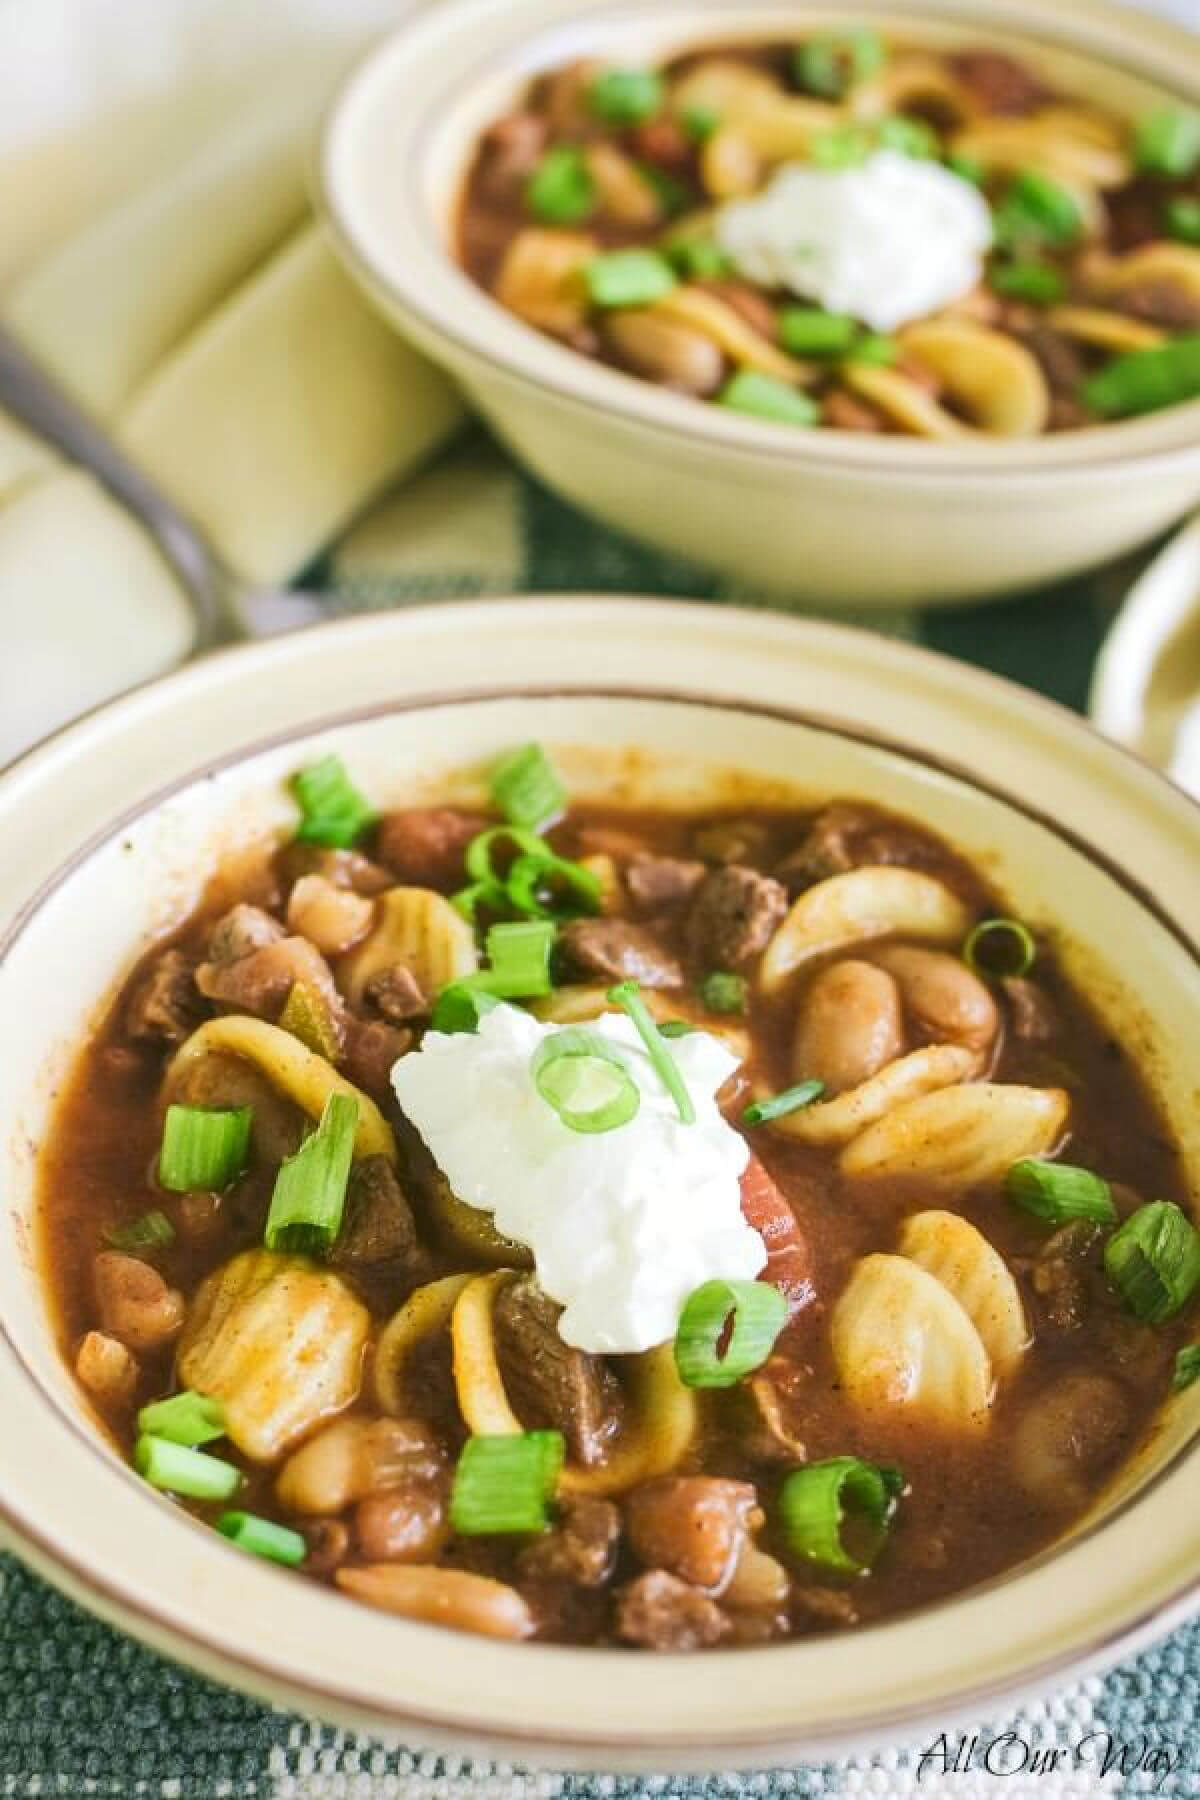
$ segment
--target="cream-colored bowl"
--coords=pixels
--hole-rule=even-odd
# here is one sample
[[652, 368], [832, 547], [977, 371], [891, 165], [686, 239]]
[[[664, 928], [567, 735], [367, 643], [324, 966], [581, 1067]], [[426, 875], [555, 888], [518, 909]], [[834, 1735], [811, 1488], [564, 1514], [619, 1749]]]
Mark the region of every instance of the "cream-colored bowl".
[[[831, 607], [960, 601], [1043, 582], [1092, 566], [1153, 535], [1200, 498], [1200, 401], [1145, 419], [1024, 442], [952, 445], [824, 431], [805, 433], [733, 415], [604, 367], [550, 341], [505, 312], [456, 267], [450, 247], [458, 198], [474, 141], [536, 71], [582, 55], [642, 61], [706, 43], [786, 37], [847, 17], [847, 8], [808, 0], [664, 0], [652, 7], [623, 0], [441, 0], [388, 39], [352, 76], [328, 120], [318, 176], [325, 206], [347, 265], [396, 325], [456, 377], [495, 430], [545, 482], [585, 509], [669, 551], [711, 563], [740, 581]], [[1200, 37], [1091, 0], [866, 0], [852, 16], [913, 42], [991, 44], [1012, 49], [1064, 87], [1132, 117], [1168, 94], [1200, 102]]]
[[501, 1644], [394, 1619], [246, 1557], [146, 1488], [101, 1441], [55, 1349], [31, 1260], [34, 1160], [64, 1068], [116, 982], [153, 935], [179, 915], [213, 855], [292, 816], [280, 779], [322, 749], [336, 749], [380, 802], [436, 791], [443, 774], [535, 735], [555, 748], [577, 792], [646, 791], [668, 803], [723, 793], [730, 768], [782, 793], [864, 795], [926, 819], [986, 865], [1023, 916], [1070, 922], [1070, 961], [1151, 1068], [1200, 1192], [1200, 967], [1180, 921], [1196, 917], [1200, 812], [1162, 779], [1041, 699], [947, 660], [844, 629], [704, 606], [584, 599], [482, 603], [355, 620], [202, 661], [83, 720], [0, 778], [0, 1192], [0, 1520], [18, 1553], [84, 1603], [192, 1666], [288, 1705], [425, 1743], [461, 1743], [561, 1766], [672, 1769], [778, 1763], [949, 1722], [1115, 1657], [1195, 1610], [1200, 1569], [1200, 1514], [1195, 1503], [1200, 1386], [1178, 1397], [1144, 1453], [1069, 1545], [948, 1604], [861, 1631], [783, 1646], [684, 1657]]

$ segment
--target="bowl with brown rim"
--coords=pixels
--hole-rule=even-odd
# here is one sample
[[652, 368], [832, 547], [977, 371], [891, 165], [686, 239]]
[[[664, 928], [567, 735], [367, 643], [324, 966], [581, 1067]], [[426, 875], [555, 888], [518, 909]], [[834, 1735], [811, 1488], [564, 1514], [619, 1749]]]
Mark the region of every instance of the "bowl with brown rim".
[[419, 1743], [465, 1746], [555, 1766], [662, 1769], [771, 1765], [946, 1724], [1108, 1663], [1193, 1613], [1200, 1593], [1200, 1531], [1193, 1498], [1200, 1386], [1172, 1398], [1149, 1436], [1068, 1537], [1011, 1572], [935, 1606], [846, 1634], [688, 1657], [492, 1641], [388, 1616], [245, 1556], [143, 1485], [103, 1437], [63, 1359], [38, 1274], [34, 1217], [40, 1146], [71, 1059], [137, 958], [189, 908], [201, 873], [287, 820], [284, 776], [323, 750], [339, 749], [382, 801], [439, 795], [451, 771], [479, 769], [501, 749], [537, 736], [560, 757], [574, 793], [687, 806], [726, 791], [861, 796], [922, 819], [980, 865], [1017, 912], [1056, 934], [1066, 968], [1135, 1053], [1179, 1145], [1192, 1192], [1200, 1185], [1200, 962], [1192, 933], [1200, 812], [1164, 780], [1046, 701], [937, 656], [844, 629], [735, 610], [583, 596], [538, 602], [503, 600], [354, 620], [218, 655], [117, 701], [38, 748], [0, 780], [0, 818], [9, 850], [0, 879], [0, 1030], [4, 1046], [0, 1395], [6, 1421], [0, 1512], [4, 1542], [81, 1603], [191, 1667], [281, 1704]]

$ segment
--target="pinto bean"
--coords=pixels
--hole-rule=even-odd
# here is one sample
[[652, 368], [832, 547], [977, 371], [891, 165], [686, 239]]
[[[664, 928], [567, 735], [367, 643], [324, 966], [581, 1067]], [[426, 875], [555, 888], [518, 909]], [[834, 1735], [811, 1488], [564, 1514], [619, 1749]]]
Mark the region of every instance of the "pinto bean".
[[857, 1086], [904, 1052], [904, 1029], [899, 987], [890, 974], [864, 961], [849, 959], [828, 965], [812, 981], [803, 997], [793, 1039], [792, 1068], [796, 1080], [819, 1079], [831, 1095]]
[[428, 1429], [419, 1422], [405, 1419], [353, 1417], [339, 1420], [319, 1431], [288, 1458], [279, 1473], [275, 1492], [286, 1509], [303, 1514], [328, 1515], [341, 1513], [350, 1504], [409, 1480], [436, 1483], [443, 1473], [443, 1454]]
[[625, 366], [638, 374], [680, 392], [696, 396], [710, 395], [721, 385], [725, 368], [724, 355], [712, 339], [680, 323], [661, 317], [648, 308], [617, 312], [605, 322], [603, 334], [606, 342]]
[[1107, 1376], [1078, 1371], [1068, 1374], [1042, 1391], [1024, 1411], [1013, 1438], [1013, 1471], [1031, 1499], [1050, 1510], [1065, 1513], [1083, 1506], [1098, 1475], [1113, 1464], [1129, 1441], [1131, 1410], [1126, 1389]]
[[305, 1572], [317, 1576], [331, 1574], [348, 1556], [350, 1549], [350, 1535], [346, 1524], [338, 1518], [319, 1518], [306, 1523], [302, 1531], [309, 1548], [304, 1563]]
[[706, 1476], [670, 1476], [651, 1481], [634, 1490], [626, 1501], [626, 1517], [630, 1546], [645, 1567], [665, 1569], [690, 1585], [712, 1593], [720, 1592], [730, 1579], [745, 1546], [750, 1522], [758, 1504], [754, 1487], [748, 1483]]
[[408, 1483], [367, 1496], [357, 1504], [354, 1517], [355, 1532], [361, 1554], [371, 1562], [420, 1562], [436, 1557], [449, 1535], [445, 1504], [437, 1487], [431, 1484]]
[[513, 1588], [492, 1579], [461, 1570], [431, 1565], [407, 1565], [392, 1562], [339, 1569], [335, 1577], [341, 1589], [358, 1599], [395, 1614], [502, 1639], [522, 1639], [533, 1635], [535, 1620], [521, 1595]]
[[79, 1380], [97, 1400], [110, 1405], [125, 1405], [131, 1400], [139, 1377], [139, 1368], [136, 1360], [123, 1342], [93, 1329], [83, 1337], [76, 1354], [76, 1373]]
[[102, 1326], [106, 1334], [117, 1339], [130, 1350], [147, 1353], [161, 1349], [181, 1330], [185, 1313], [184, 1296], [168, 1286], [161, 1274], [147, 1263], [120, 1252], [101, 1252], [94, 1261], [94, 1282]]
[[318, 874], [301, 876], [292, 888], [287, 907], [287, 922], [293, 933], [308, 940], [326, 956], [337, 956], [348, 950], [366, 934], [374, 916], [374, 907], [369, 899]]
[[892, 975], [899, 986], [908, 1018], [928, 1041], [956, 1043], [981, 1054], [992, 1044], [999, 1029], [999, 1012], [989, 989], [960, 959], [948, 953], [904, 946], [885, 947], [874, 954], [873, 960]]

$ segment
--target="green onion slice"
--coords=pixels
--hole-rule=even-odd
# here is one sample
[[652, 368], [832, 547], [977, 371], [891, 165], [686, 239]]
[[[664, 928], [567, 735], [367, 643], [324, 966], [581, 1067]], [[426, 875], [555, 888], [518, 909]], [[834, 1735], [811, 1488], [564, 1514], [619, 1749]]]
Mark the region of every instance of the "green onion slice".
[[153, 1209], [127, 1222], [104, 1228], [103, 1240], [112, 1248], [134, 1255], [168, 1247], [175, 1241], [176, 1232], [171, 1220], [161, 1210]]
[[212, 1501], [228, 1499], [237, 1491], [242, 1479], [239, 1470], [232, 1464], [191, 1447], [152, 1435], [142, 1435], [137, 1440], [134, 1452], [134, 1467], [152, 1487], [187, 1498]]
[[1200, 1236], [1182, 1209], [1172, 1202], [1156, 1201], [1140, 1206], [1110, 1238], [1103, 1253], [1106, 1272], [1128, 1309], [1143, 1322], [1157, 1325], [1176, 1315], [1200, 1283]]
[[[779, 1515], [788, 1549], [803, 1560], [838, 1573], [861, 1574], [872, 1565], [883, 1545], [905, 1479], [897, 1468], [869, 1464], [854, 1456], [842, 1456], [794, 1470], [783, 1483], [778, 1497]], [[848, 1548], [842, 1533], [850, 1513], [856, 1537], [854, 1549]]]
[[1048, 1223], [1060, 1225], [1079, 1218], [1103, 1224], [1115, 1225], [1118, 1217], [1108, 1183], [1091, 1171], [1074, 1166], [1030, 1158], [1011, 1165], [1004, 1180], [1007, 1198], [1027, 1212]]
[[881, 120], [877, 130], [877, 140], [880, 147], [893, 150], [914, 159], [929, 160], [939, 157], [941, 147], [937, 132], [922, 119], [903, 115], [894, 115]]
[[808, 1106], [818, 1099], [825, 1091], [825, 1083], [819, 1080], [813, 1079], [796, 1085], [773, 1096], [752, 1102], [743, 1110], [742, 1118], [745, 1123], [753, 1126], [762, 1124]]
[[747, 983], [742, 976], [726, 971], [712, 971], [700, 983], [699, 994], [703, 1004], [711, 1012], [726, 1015], [739, 1015], [745, 1013], [747, 1000]]
[[326, 1102], [318, 1128], [280, 1168], [277, 1175], [263, 1239], [268, 1249], [321, 1255], [335, 1242], [341, 1224], [358, 1120], [358, 1102], [353, 1096], [334, 1092]]
[[819, 408], [809, 395], [790, 386], [785, 382], [751, 369], [741, 369], [727, 382], [718, 395], [716, 403], [740, 413], [778, 423], [807, 427], [815, 425], [819, 418]]
[[591, 214], [597, 201], [596, 187], [583, 151], [575, 145], [559, 145], [548, 150], [533, 171], [525, 187], [524, 196], [527, 209], [541, 222], [552, 225], [563, 225], [581, 222]]
[[1035, 305], [1053, 304], [1063, 299], [1067, 292], [1067, 282], [1061, 272], [1050, 264], [1031, 259], [998, 264], [991, 269], [987, 280], [993, 291], [1006, 297], [1026, 301]]
[[290, 784], [303, 814], [296, 832], [297, 841], [337, 848], [350, 848], [376, 819], [377, 814], [351, 780], [339, 756], [331, 754], [296, 774]]
[[1026, 169], [1016, 175], [1004, 198], [994, 210], [994, 230], [997, 243], [1003, 246], [1039, 242], [1066, 244], [1074, 242], [1082, 229], [1082, 220], [1073, 195], [1038, 170]]
[[1194, 108], [1163, 104], [1139, 121], [1134, 140], [1134, 155], [1138, 171], [1184, 179], [1200, 167], [1200, 111]]
[[680, 237], [665, 246], [665, 250], [673, 266], [685, 277], [700, 280], [718, 279], [731, 273], [734, 267], [732, 258], [714, 239], [705, 237]]
[[1200, 1345], [1189, 1345], [1182, 1348], [1177, 1352], [1171, 1386], [1172, 1392], [1180, 1392], [1191, 1386], [1200, 1376]]
[[615, 249], [595, 257], [584, 266], [583, 277], [589, 297], [594, 305], [604, 308], [638, 307], [650, 305], [674, 289], [678, 279], [669, 261], [657, 250], [639, 248]]
[[210, 1109], [174, 1104], [167, 1107], [157, 1177], [164, 1188], [179, 1192], [224, 1190], [243, 1172], [248, 1158], [253, 1109], [248, 1106], [232, 1110]]
[[1188, 195], [1178, 195], [1167, 199], [1163, 209], [1163, 223], [1168, 234], [1174, 239], [1195, 246], [1200, 246], [1200, 196]]
[[465, 978], [465, 985], [476, 987], [500, 999], [537, 998], [551, 991], [549, 960], [556, 933], [552, 921], [536, 920], [494, 925], [487, 934], [486, 949], [491, 967], [477, 975]]
[[946, 167], [961, 179], [977, 187], [983, 187], [987, 178], [987, 167], [981, 160], [973, 156], [952, 151], [945, 159]]
[[291, 1567], [298, 1566], [305, 1559], [308, 1547], [305, 1538], [298, 1532], [245, 1511], [228, 1511], [216, 1520], [216, 1530], [238, 1547], [251, 1554]]
[[1018, 920], [1006, 917], [993, 917], [979, 922], [968, 935], [962, 950], [963, 959], [971, 970], [984, 979], [998, 979], [1023, 976], [1032, 967], [1037, 955], [1036, 943], [1029, 929]]
[[[465, 853], [465, 867], [473, 885], [454, 898], [461, 911], [468, 896], [473, 896], [470, 917], [477, 902], [483, 901], [493, 910], [514, 910], [526, 916], [540, 918], [598, 910], [603, 889], [597, 876], [576, 862], [560, 857], [534, 830], [515, 825], [491, 827], [472, 840]], [[511, 846], [517, 854], [503, 875], [495, 867], [497, 849]]]
[[890, 366], [898, 359], [899, 347], [895, 339], [883, 333], [866, 333], [858, 339], [847, 353], [846, 361], [874, 366]]
[[531, 1060], [531, 1073], [539, 1095], [552, 1107], [566, 1127], [578, 1133], [600, 1133], [619, 1128], [635, 1117], [640, 1107], [641, 1093], [621, 1052], [600, 1034], [568, 1027], [543, 1040]]
[[500, 998], [472, 985], [465, 980], [449, 984], [438, 996], [432, 1011], [431, 1029], [445, 1033], [472, 1033], [478, 1030], [479, 1023], [484, 1014], [501, 1004]]
[[502, 913], [508, 910], [508, 896], [504, 886], [487, 880], [474, 883], [450, 896], [450, 904], [471, 923], [476, 925], [480, 909]]
[[797, 356], [844, 354], [860, 334], [857, 321], [849, 315], [829, 312], [819, 308], [791, 306], [783, 309], [779, 316], [779, 337], [784, 349]]
[[1147, 413], [1200, 396], [1200, 332], [1179, 336], [1158, 346], [1119, 355], [1084, 383], [1080, 393], [1086, 405], [1100, 417], [1120, 417]]
[[721, 113], [714, 107], [697, 104], [685, 107], [679, 112], [679, 122], [686, 136], [694, 143], [702, 146], [721, 127]]
[[198, 1446], [225, 1435], [225, 1414], [221, 1402], [186, 1389], [169, 1398], [149, 1404], [138, 1411], [137, 1422], [140, 1433], [181, 1445]]
[[816, 133], [809, 142], [809, 157], [816, 166], [828, 169], [848, 168], [861, 165], [870, 157], [873, 147], [872, 135], [861, 125], [844, 124]]
[[494, 767], [491, 778], [491, 793], [494, 804], [510, 823], [519, 827], [540, 829], [564, 810], [567, 799], [566, 789], [540, 745], [533, 741], [506, 755]]
[[598, 74], [587, 89], [588, 105], [593, 114], [610, 125], [625, 127], [644, 123], [651, 119], [661, 110], [665, 95], [663, 80], [656, 72], [646, 69], [611, 68]]
[[681, 1122], [688, 1125], [695, 1122], [695, 1108], [685, 1082], [641, 995], [639, 982], [631, 980], [619, 984], [608, 991], [606, 998], [626, 1012], [636, 1028], [654, 1068], [676, 1105]]
[[566, 1450], [561, 1432], [546, 1430], [507, 1435], [470, 1437], [464, 1447], [455, 1473], [450, 1512], [452, 1527], [459, 1536], [474, 1536], [539, 1532], [547, 1525], [547, 1506], [556, 1492]]
[[729, 1388], [766, 1362], [788, 1317], [787, 1301], [779, 1289], [764, 1282], [715, 1279], [704, 1283], [689, 1296], [682, 1310], [674, 1345], [675, 1362], [682, 1383], [691, 1388]]
[[671, 1019], [659, 1023], [658, 1028], [660, 1036], [669, 1039], [678, 1038], [693, 1034], [699, 1027], [689, 1021], [681, 1019]]
[[884, 42], [874, 30], [864, 28], [845, 34], [823, 34], [812, 37], [793, 53], [793, 70], [797, 83], [808, 92], [829, 99], [839, 99], [849, 86], [876, 74], [886, 64], [887, 52]]

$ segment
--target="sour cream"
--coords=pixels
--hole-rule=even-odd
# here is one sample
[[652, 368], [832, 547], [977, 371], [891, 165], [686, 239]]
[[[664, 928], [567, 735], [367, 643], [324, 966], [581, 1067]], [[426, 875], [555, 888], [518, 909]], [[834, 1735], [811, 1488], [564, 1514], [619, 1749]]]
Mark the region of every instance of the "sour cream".
[[849, 314], [876, 330], [887, 331], [935, 311], [970, 290], [978, 280], [993, 236], [990, 210], [983, 195], [973, 185], [937, 163], [881, 149], [860, 166], [830, 171], [804, 164], [784, 164], [761, 195], [722, 207], [713, 224], [716, 238], [744, 277], [770, 287], [782, 287], [831, 311]]
[[709, 1278], [752, 1279], [767, 1261], [763, 1241], [741, 1216], [740, 1178], [750, 1157], [746, 1142], [721, 1116], [713, 1097], [738, 1065], [728, 1048], [701, 1030], [670, 1041], [670, 1049], [695, 1105], [695, 1123], [683, 1125], [632, 1024], [624, 1015], [606, 1015], [587, 1026], [619, 1048], [641, 1095], [639, 1111], [627, 1124], [606, 1132], [584, 1135], [570, 1129], [536, 1090], [529, 1066], [538, 1046], [563, 1028], [540, 1023], [518, 1007], [500, 1006], [483, 1015], [477, 1034], [427, 1032], [419, 1051], [400, 1057], [391, 1074], [396, 1096], [460, 1200], [492, 1215], [498, 1231], [530, 1247], [544, 1291], [565, 1308], [558, 1325], [564, 1341], [586, 1351], [620, 1353], [640, 1352], [673, 1337], [685, 1299]]

